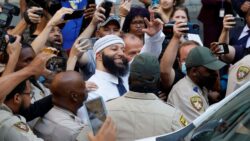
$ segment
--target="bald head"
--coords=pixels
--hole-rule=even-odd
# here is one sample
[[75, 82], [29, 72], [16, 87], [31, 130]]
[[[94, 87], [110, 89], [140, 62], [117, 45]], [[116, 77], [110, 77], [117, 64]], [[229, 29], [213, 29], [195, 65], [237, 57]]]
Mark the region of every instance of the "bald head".
[[129, 34], [125, 34], [123, 38], [125, 43], [125, 48], [124, 52], [128, 60], [130, 61], [138, 54], [139, 54], [143, 46], [143, 44], [142, 40], [138, 37], [132, 34], [128, 33]]
[[87, 95], [85, 85], [85, 83], [82, 77], [78, 72], [72, 71], [65, 71], [67, 72], [62, 72], [56, 75], [51, 84], [51, 85], [50, 89], [53, 95], [53, 100], [54, 104], [60, 107], [62, 107], [69, 110], [73, 110], [72, 112], [76, 111], [82, 104], [85, 99], [86, 101]]

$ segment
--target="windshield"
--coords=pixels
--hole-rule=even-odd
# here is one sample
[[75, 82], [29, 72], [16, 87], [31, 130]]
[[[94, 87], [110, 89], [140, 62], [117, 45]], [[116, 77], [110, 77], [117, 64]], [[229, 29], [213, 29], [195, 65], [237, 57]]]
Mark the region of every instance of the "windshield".
[[233, 99], [233, 100], [226, 104], [219, 110], [200, 127], [196, 129], [192, 137], [192, 141], [249, 141], [250, 139], [250, 89], [248, 86], [248, 88], [241, 92], [242, 93]]

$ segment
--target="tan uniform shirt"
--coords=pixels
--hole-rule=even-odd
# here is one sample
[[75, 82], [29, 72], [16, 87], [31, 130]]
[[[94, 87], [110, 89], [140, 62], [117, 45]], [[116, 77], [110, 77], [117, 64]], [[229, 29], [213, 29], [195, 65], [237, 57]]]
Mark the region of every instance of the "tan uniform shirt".
[[37, 138], [37, 137], [29, 127], [27, 123], [26, 122], [25, 118], [21, 117], [23, 116], [14, 115], [9, 107], [8, 107], [4, 104], [3, 103], [0, 107], [0, 140], [3, 141], [44, 141], [41, 139]]
[[195, 84], [192, 81], [188, 76], [186, 76], [177, 82], [173, 87], [169, 94], [167, 102], [172, 105], [178, 109], [183, 113], [186, 118], [188, 123], [190, 123], [205, 111], [209, 106], [207, 98], [207, 92], [208, 91], [202, 90]]
[[228, 83], [226, 95], [228, 95], [244, 84], [250, 80], [250, 55], [248, 55], [236, 63], [231, 67], [229, 72]]
[[40, 137], [47, 141], [75, 141], [77, 136], [84, 127], [85, 126], [78, 117], [77, 117], [72, 113], [68, 111], [63, 109], [56, 106], [55, 106], [39, 121], [38, 122], [34, 128], [34, 132]]
[[160, 100], [156, 95], [150, 93], [144, 94], [146, 93], [138, 93], [130, 91], [123, 96], [116, 99], [107, 102], [107, 106], [108, 114], [112, 118], [116, 125], [117, 129], [117, 141], [130, 141], [147, 137], [159, 135], [170, 132], [174, 131], [182, 127], [180, 120], [182, 116], [176, 109], [165, 103]]

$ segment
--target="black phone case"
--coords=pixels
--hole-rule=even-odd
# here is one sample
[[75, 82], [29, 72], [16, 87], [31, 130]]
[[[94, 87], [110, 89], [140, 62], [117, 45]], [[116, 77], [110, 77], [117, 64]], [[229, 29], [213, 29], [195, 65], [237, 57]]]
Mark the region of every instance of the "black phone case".
[[84, 12], [84, 10], [76, 10], [71, 14], [65, 14], [64, 16], [64, 20], [67, 20], [81, 18], [83, 16]]

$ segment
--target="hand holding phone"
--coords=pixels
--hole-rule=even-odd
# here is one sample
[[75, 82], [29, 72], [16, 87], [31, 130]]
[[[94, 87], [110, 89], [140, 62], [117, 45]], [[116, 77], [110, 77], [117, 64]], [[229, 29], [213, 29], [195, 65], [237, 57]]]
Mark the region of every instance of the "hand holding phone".
[[229, 49], [228, 44], [224, 43], [222, 43], [214, 42], [210, 44], [210, 50], [215, 54], [219, 54], [217, 55], [224, 54], [228, 54], [229, 53]]
[[216, 54], [228, 54], [229, 52], [229, 48], [227, 44], [225, 43], [220, 43], [216, 46], [218, 46], [219, 51], [216, 52]]
[[80, 18], [83, 16], [84, 12], [84, 10], [73, 10], [75, 11], [71, 14], [65, 14], [64, 16], [64, 20], [68, 20]]
[[103, 124], [106, 119], [107, 115], [106, 108], [104, 104], [104, 102], [102, 98], [103, 97], [99, 97], [97, 98], [96, 98], [92, 100], [90, 100], [85, 103], [85, 107], [88, 114], [89, 124], [91, 127], [94, 134], [95, 136]]
[[111, 9], [113, 5], [113, 3], [109, 1], [107, 1], [105, 0], [101, 5], [105, 10], [104, 16], [105, 14], [105, 16], [107, 20], [110, 14], [111, 10]]

